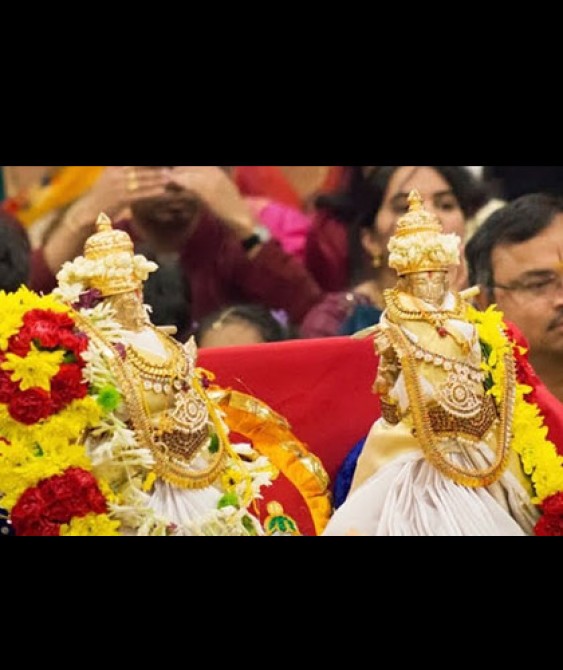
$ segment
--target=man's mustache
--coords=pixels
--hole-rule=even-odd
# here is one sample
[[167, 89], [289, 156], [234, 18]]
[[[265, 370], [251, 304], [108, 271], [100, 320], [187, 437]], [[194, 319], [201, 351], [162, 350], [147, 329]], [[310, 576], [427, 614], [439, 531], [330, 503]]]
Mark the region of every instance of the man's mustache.
[[549, 324], [547, 330], [552, 330], [559, 327], [563, 324], [563, 311], [561, 311], [557, 317], [552, 321]]

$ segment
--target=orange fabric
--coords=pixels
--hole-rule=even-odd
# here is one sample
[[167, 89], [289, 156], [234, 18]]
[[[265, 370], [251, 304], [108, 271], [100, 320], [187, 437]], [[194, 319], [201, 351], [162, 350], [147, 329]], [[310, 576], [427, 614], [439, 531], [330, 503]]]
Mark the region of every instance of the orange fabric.
[[[236, 166], [233, 171], [232, 176], [243, 195], [263, 197], [302, 210], [310, 204], [302, 200], [292, 185], [280, 169], [276, 166]], [[318, 193], [325, 193], [334, 191], [342, 186], [345, 176], [345, 168], [341, 166], [330, 166], [327, 176]]]
[[236, 166], [232, 174], [234, 180], [243, 195], [264, 197], [301, 210], [301, 201], [293, 188], [286, 179], [282, 172], [276, 166]]
[[257, 503], [259, 515], [263, 521], [267, 515], [267, 503], [274, 500], [280, 502], [285, 510], [297, 523], [302, 535], [318, 535], [323, 531], [332, 513], [331, 499], [327, 487], [328, 481], [322, 475], [318, 476], [301, 460], [300, 456], [306, 456], [308, 450], [295, 436], [286, 422], [272, 413], [261, 403], [257, 403], [254, 399], [234, 391], [226, 394], [219, 404], [226, 415], [226, 422], [231, 430], [250, 440], [253, 446], [259, 453], [268, 457], [270, 461], [281, 473], [270, 488], [263, 491], [264, 500]]
[[49, 184], [39, 188], [30, 195], [30, 201], [27, 206], [17, 212], [17, 216], [26, 226], [31, 224], [46, 213], [69, 204], [89, 190], [99, 178], [105, 168], [101, 166], [66, 166], [61, 168]]

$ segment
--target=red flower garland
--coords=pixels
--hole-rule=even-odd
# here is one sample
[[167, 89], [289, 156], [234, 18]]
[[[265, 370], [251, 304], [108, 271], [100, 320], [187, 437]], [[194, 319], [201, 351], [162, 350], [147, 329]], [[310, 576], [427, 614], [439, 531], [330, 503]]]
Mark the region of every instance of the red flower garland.
[[[37, 387], [22, 391], [17, 383], [11, 381], [11, 373], [0, 369], [0, 402], [7, 404], [9, 412], [12, 418], [26, 425], [31, 425], [61, 411], [74, 400], [81, 399], [87, 395], [88, 388], [82, 377], [81, 369], [86, 365], [80, 354], [89, 346], [86, 334], [77, 331], [73, 320], [67, 313], [58, 313], [50, 310], [32, 309], [23, 316], [23, 324], [19, 331], [9, 339], [7, 352], [14, 354], [23, 358], [30, 352], [32, 343], [39, 349], [54, 351], [61, 349], [65, 351], [65, 358], [56, 375], [52, 378], [50, 393]], [[4, 352], [0, 352], [0, 363], [6, 360]]]
[[57, 475], [42, 481], [36, 486], [25, 491], [12, 510], [11, 517], [13, 527], [17, 536], [59, 536], [61, 525], [69, 523], [73, 517], [83, 517], [90, 513], [101, 514], [108, 513], [106, 502], [93, 475], [79, 467], [68, 468], [62, 475]]
[[[31, 309], [23, 315], [23, 323], [18, 332], [9, 338], [7, 349], [0, 352], [0, 364], [6, 361], [7, 352], [25, 359], [34, 346], [38, 350], [63, 351], [63, 361], [50, 381], [50, 391], [37, 387], [21, 390], [20, 383], [11, 381], [12, 371], [0, 369], [0, 402], [6, 405], [11, 418], [22, 424], [30, 426], [62, 411], [71, 403], [87, 396], [89, 388], [82, 375], [85, 362], [80, 355], [89, 348], [87, 334], [77, 330], [75, 322], [68, 314], [40, 309]], [[62, 525], [70, 523], [73, 518], [86, 516], [91, 513], [104, 514], [108, 512], [106, 501], [93, 475], [80, 467], [71, 467], [63, 472], [43, 480], [23, 493], [11, 511], [11, 523], [16, 535], [29, 536], [58, 536]]]

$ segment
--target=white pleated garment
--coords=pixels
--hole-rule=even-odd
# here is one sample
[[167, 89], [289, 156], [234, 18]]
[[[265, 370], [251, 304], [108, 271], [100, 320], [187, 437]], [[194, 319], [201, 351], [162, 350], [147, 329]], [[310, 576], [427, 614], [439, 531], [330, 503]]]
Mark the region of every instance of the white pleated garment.
[[359, 487], [335, 513], [324, 532], [324, 536], [364, 535], [373, 536], [519, 536], [532, 534], [536, 513], [527, 493], [511, 473], [507, 472], [498, 483], [488, 489], [464, 487], [445, 477], [428, 462], [420, 452], [414, 451], [400, 456], [382, 468]]

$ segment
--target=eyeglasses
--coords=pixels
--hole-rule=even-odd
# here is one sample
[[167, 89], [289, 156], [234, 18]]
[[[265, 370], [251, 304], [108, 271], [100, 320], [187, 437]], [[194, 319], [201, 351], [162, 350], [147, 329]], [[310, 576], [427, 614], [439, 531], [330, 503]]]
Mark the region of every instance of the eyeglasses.
[[524, 281], [515, 281], [508, 284], [492, 284], [490, 288], [497, 288], [537, 298], [553, 298], [557, 292], [563, 290], [563, 272], [551, 272], [545, 274], [540, 277]]

